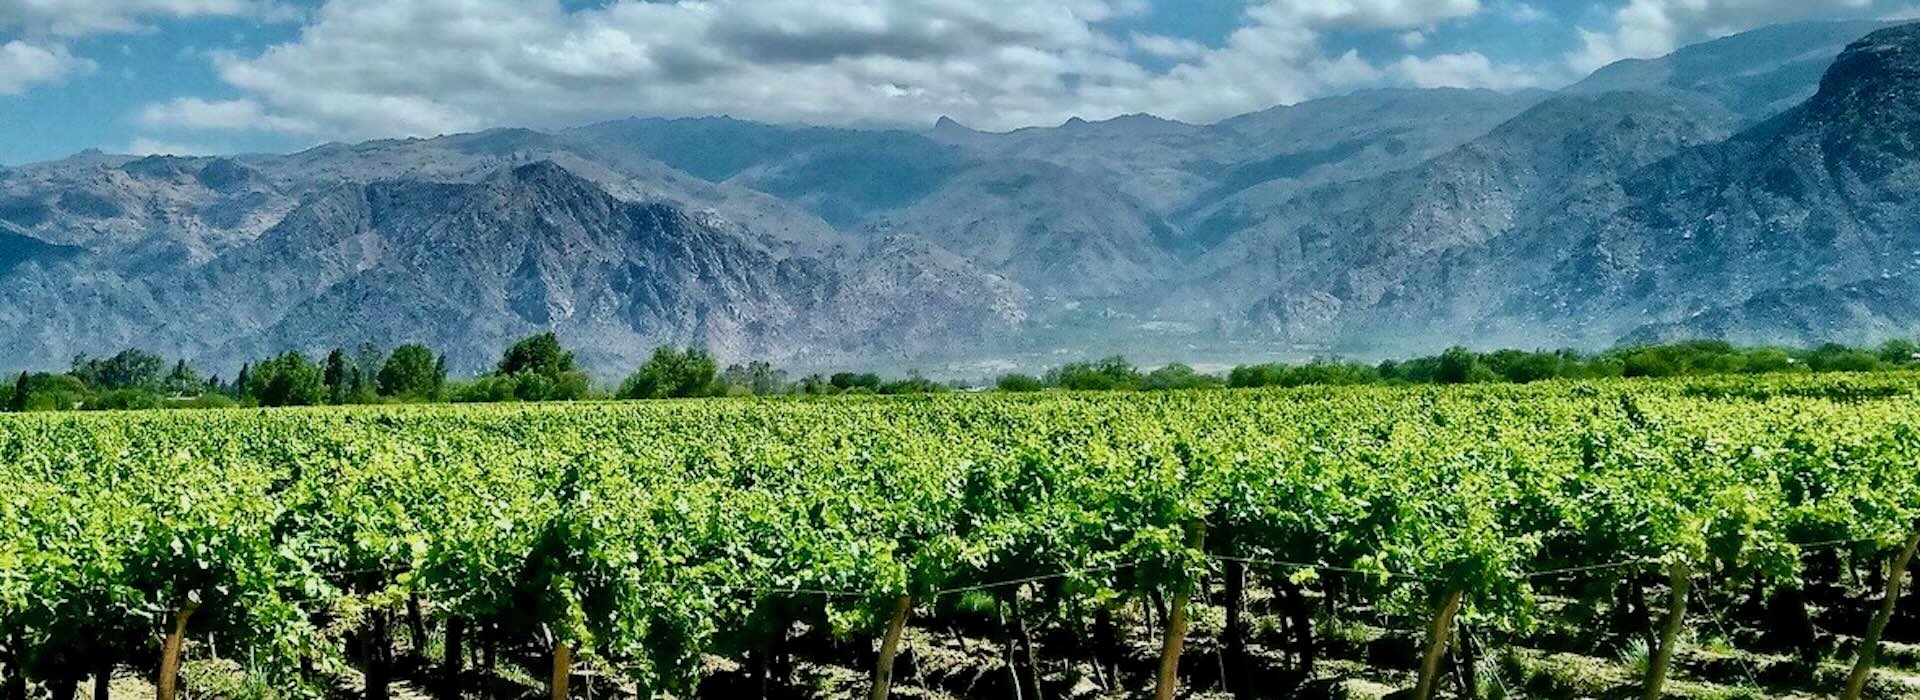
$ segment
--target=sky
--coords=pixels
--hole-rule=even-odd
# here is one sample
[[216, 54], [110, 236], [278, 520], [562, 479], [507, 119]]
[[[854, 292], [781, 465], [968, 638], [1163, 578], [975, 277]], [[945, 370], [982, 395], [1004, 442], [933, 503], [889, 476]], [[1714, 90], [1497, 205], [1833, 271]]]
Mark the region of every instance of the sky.
[[1920, 0], [927, 0], [0, 0], [0, 165], [56, 159], [90, 148], [119, 153], [184, 155], [296, 150], [326, 142], [439, 135], [502, 126], [557, 128], [631, 116], [728, 116], [780, 123], [926, 127], [945, 114], [976, 128], [999, 130], [1143, 112], [1198, 123], [1353, 90], [1394, 86], [1514, 89], [1563, 86], [1616, 59], [1659, 56], [1686, 44], [1771, 23], [1812, 19], [1920, 16]]

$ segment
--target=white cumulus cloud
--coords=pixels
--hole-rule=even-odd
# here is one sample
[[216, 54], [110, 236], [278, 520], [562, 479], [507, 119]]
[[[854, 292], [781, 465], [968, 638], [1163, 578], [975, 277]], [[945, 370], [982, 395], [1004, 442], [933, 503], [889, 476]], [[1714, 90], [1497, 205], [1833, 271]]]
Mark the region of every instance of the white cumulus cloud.
[[1199, 42], [1156, 34], [1134, 33], [1131, 37], [1131, 41], [1135, 48], [1143, 52], [1160, 57], [1174, 59], [1189, 59], [1205, 54], [1208, 48]]
[[90, 70], [96, 65], [89, 59], [72, 55], [67, 41], [90, 35], [144, 31], [150, 28], [145, 22], [148, 18], [179, 18], [213, 16], [250, 16], [265, 21], [285, 21], [300, 17], [300, 11], [273, 0], [0, 0], [0, 41], [11, 35], [22, 37], [0, 43], [0, 95], [18, 95], [31, 85], [57, 82], [73, 74]]
[[249, 16], [275, 20], [292, 19], [299, 12], [289, 6], [265, 0], [0, 0], [0, 27], [28, 33], [43, 33], [64, 36], [79, 36], [102, 33], [119, 33], [142, 30], [145, 17]]
[[57, 44], [45, 46], [14, 40], [0, 44], [0, 95], [18, 95], [39, 84], [59, 82], [71, 74], [92, 70], [94, 66], [92, 62], [71, 55], [65, 47]]
[[1269, 0], [1264, 10], [1278, 17], [1286, 17], [1298, 21], [1322, 25], [1396, 29], [1425, 26], [1441, 21], [1474, 15], [1482, 9], [1479, 0]]
[[314, 126], [301, 120], [268, 114], [258, 102], [251, 99], [219, 100], [211, 101], [193, 97], [183, 97], [163, 103], [148, 105], [139, 114], [137, 120], [142, 126], [158, 129], [261, 131], [288, 133], [308, 133], [314, 131]]
[[1579, 47], [1568, 55], [1567, 62], [1572, 69], [1585, 73], [1624, 58], [1649, 58], [1666, 54], [1692, 40], [1735, 33], [1767, 24], [1798, 19], [1839, 10], [1864, 10], [1874, 5], [1874, 0], [1630, 0], [1611, 15], [1611, 27], [1579, 30]]
[[[1332, 32], [1424, 32], [1486, 11], [1481, 0], [1248, 0], [1236, 29], [1217, 43], [1116, 29], [1115, 22], [1150, 10], [1147, 0], [682, 0], [672, 3], [618, 0], [588, 9], [570, 9], [558, 0], [330, 0], [312, 12], [297, 38], [258, 52], [215, 54], [217, 74], [241, 96], [231, 100], [179, 99], [145, 108], [138, 117], [147, 128], [272, 131], [337, 138], [441, 134], [501, 125], [554, 126], [632, 115], [684, 116], [722, 114], [769, 121], [838, 124], [924, 124], [943, 114], [986, 128], [1007, 128], [1140, 112], [1202, 122], [1373, 84], [1454, 78], [1476, 84], [1516, 84], [1500, 67], [1440, 66], [1420, 71], [1326, 45]], [[1152, 69], [1136, 60], [1145, 55], [1161, 59]]]
[[1406, 83], [1422, 88], [1452, 87], [1483, 88], [1506, 90], [1539, 86], [1545, 82], [1544, 77], [1530, 67], [1498, 64], [1479, 52], [1465, 52], [1424, 57], [1407, 56], [1392, 64], [1390, 71]]

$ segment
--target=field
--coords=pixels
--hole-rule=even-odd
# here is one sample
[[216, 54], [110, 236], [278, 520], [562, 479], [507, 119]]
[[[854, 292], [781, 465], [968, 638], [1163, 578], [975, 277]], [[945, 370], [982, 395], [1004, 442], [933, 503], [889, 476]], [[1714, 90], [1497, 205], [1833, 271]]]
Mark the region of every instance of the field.
[[71, 696], [111, 679], [98, 697], [537, 696], [1064, 698], [1174, 697], [1920, 697], [1920, 595], [1897, 596], [1920, 533], [1920, 374], [1410, 388], [693, 401], [562, 405], [153, 412], [0, 417], [0, 699]]

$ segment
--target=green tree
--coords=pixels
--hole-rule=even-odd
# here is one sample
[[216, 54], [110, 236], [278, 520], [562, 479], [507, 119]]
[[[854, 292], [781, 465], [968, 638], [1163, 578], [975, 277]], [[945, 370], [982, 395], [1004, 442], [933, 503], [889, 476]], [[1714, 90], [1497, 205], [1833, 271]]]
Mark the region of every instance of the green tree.
[[1434, 381], [1445, 384], [1461, 384], [1473, 381], [1482, 369], [1477, 355], [1466, 348], [1457, 346], [1449, 349], [1440, 356]]
[[13, 412], [25, 412], [30, 394], [29, 375], [24, 371], [19, 374], [8, 403], [8, 411]]
[[497, 367], [496, 373], [502, 375], [514, 375], [530, 373], [556, 377], [576, 370], [574, 354], [566, 351], [554, 333], [547, 332], [520, 340], [505, 352]]
[[84, 408], [88, 410], [142, 410], [160, 408], [161, 398], [151, 391], [140, 389], [121, 389], [96, 394], [86, 401]]
[[1738, 370], [1748, 374], [1759, 374], [1792, 371], [1796, 369], [1795, 361], [1787, 351], [1775, 348], [1762, 348], [1742, 352], [1742, 363]]
[[949, 390], [947, 386], [921, 376], [915, 373], [904, 379], [883, 382], [878, 389], [877, 393], [886, 395], [927, 394], [943, 393]]
[[1568, 357], [1562, 354], [1543, 351], [1530, 352], [1510, 349], [1497, 351], [1480, 356], [1481, 364], [1499, 378], [1512, 383], [1527, 383], [1551, 379], [1562, 376], [1567, 372]]
[[1137, 369], [1122, 357], [1114, 356], [1094, 362], [1071, 363], [1049, 372], [1049, 384], [1070, 390], [1091, 391], [1130, 390], [1137, 388], [1141, 380], [1141, 376]]
[[261, 407], [316, 405], [324, 402], [327, 396], [322, 369], [304, 354], [296, 351], [290, 351], [252, 367], [244, 392]]
[[1684, 370], [1667, 355], [1655, 349], [1648, 348], [1639, 350], [1626, 355], [1622, 358], [1623, 364], [1623, 377], [1668, 377], [1681, 374]]
[[725, 370], [724, 382], [730, 390], [752, 395], [770, 395], [784, 392], [787, 382], [786, 371], [774, 368], [770, 363], [763, 361], [754, 361], [745, 365], [733, 364]]
[[250, 382], [250, 365], [243, 363], [231, 388], [232, 398], [239, 399], [244, 398], [247, 392], [247, 388]]
[[1224, 386], [1225, 382], [1218, 377], [1199, 373], [1191, 367], [1183, 364], [1175, 363], [1164, 366], [1149, 373], [1141, 380], [1140, 387], [1145, 390], [1158, 391], [1218, 388]]
[[864, 389], [870, 391], [878, 391], [883, 381], [876, 373], [853, 373], [843, 372], [831, 375], [829, 382], [832, 386], [841, 391], [846, 391], [854, 389]]
[[681, 350], [668, 346], [657, 348], [649, 360], [623, 382], [617, 397], [624, 399], [655, 399], [706, 396], [714, 394], [717, 374], [717, 362], [702, 349], [691, 347]]
[[356, 389], [360, 393], [371, 395], [377, 392], [377, 379], [386, 362], [387, 354], [384, 349], [371, 343], [364, 343], [352, 354], [352, 362], [361, 383]]
[[1885, 342], [1877, 349], [1877, 355], [1882, 362], [1892, 365], [1906, 365], [1920, 362], [1920, 343], [1906, 339], [1893, 339]]
[[1288, 372], [1288, 368], [1281, 364], [1239, 365], [1229, 372], [1228, 385], [1235, 388], [1252, 388], [1282, 385]]
[[83, 407], [90, 400], [90, 391], [80, 379], [69, 374], [33, 373], [22, 373], [17, 380], [8, 405], [9, 410], [16, 412], [39, 411], [65, 411]]
[[796, 390], [802, 394], [811, 395], [825, 395], [837, 393], [839, 389], [832, 384], [829, 378], [821, 374], [816, 373], [805, 377], [797, 383]]
[[429, 347], [419, 344], [407, 344], [396, 348], [387, 358], [377, 374], [378, 393], [383, 396], [425, 400], [436, 400], [442, 396], [446, 380], [442, 357], [438, 357]]
[[1843, 345], [1830, 343], [1823, 345], [1808, 353], [1806, 357], [1807, 365], [1817, 372], [1866, 372], [1881, 369], [1881, 360], [1873, 353], [1855, 349]]
[[334, 349], [328, 355], [325, 362], [323, 374], [323, 382], [327, 389], [328, 403], [339, 405], [348, 403], [358, 381], [354, 376], [355, 370], [342, 349]]
[[85, 353], [73, 357], [71, 374], [95, 390], [153, 389], [160, 383], [165, 366], [164, 359], [158, 355], [135, 349], [127, 349], [107, 359], [90, 359]]
[[591, 388], [588, 377], [576, 368], [574, 355], [565, 350], [554, 333], [548, 332], [522, 339], [504, 353], [489, 384], [494, 386], [485, 391], [483, 395], [496, 396], [505, 388], [516, 399], [524, 401], [566, 401], [586, 398]]
[[162, 391], [169, 395], [176, 396], [198, 396], [204, 394], [207, 389], [207, 384], [191, 366], [184, 359], [180, 359], [162, 381]]
[[1045, 383], [1040, 378], [1020, 373], [1011, 373], [1000, 376], [996, 382], [996, 387], [1001, 391], [1019, 393], [1037, 392], [1045, 389]]

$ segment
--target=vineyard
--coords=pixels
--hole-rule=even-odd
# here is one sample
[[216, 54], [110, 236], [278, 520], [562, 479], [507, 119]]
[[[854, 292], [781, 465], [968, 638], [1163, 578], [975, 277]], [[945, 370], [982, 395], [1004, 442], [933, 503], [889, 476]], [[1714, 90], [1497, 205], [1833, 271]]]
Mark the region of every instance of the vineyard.
[[1302, 697], [1920, 697], [1920, 595], [1900, 596], [1920, 535], [1920, 374], [1578, 382], [1507, 386], [687, 401], [528, 406], [353, 408], [5, 416], [0, 425], [0, 700], [73, 696], [242, 697], [589, 697]]

